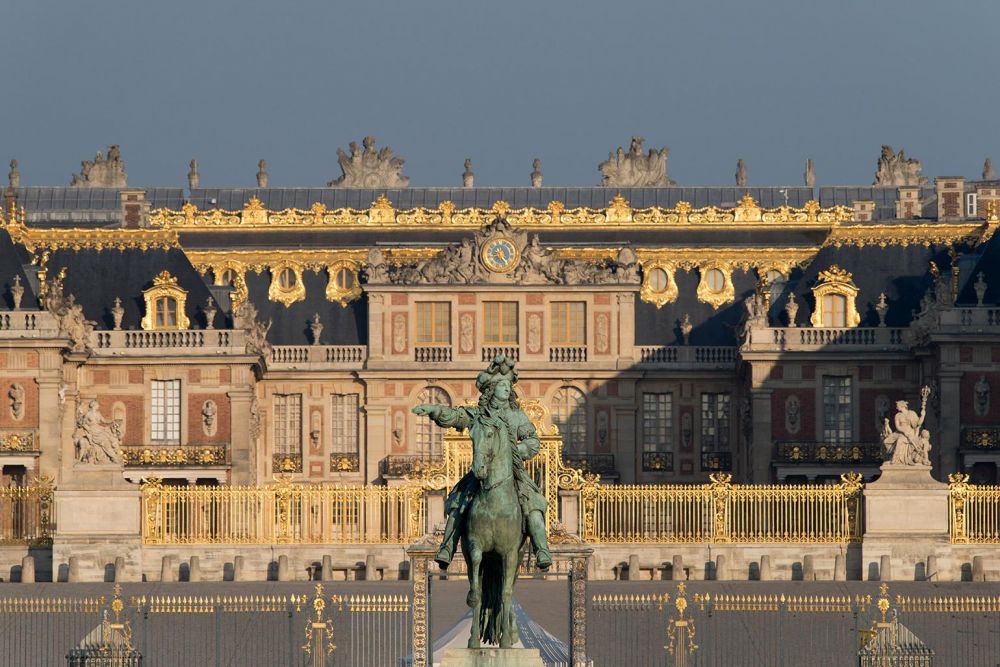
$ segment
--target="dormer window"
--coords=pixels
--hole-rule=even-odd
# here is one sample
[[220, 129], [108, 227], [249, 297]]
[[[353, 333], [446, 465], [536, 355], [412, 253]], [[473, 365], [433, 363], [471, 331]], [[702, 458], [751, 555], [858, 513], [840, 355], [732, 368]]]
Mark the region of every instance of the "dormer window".
[[188, 329], [189, 321], [185, 313], [187, 291], [178, 286], [177, 279], [170, 275], [167, 271], [163, 271], [153, 279], [153, 286], [143, 292], [145, 304], [145, 315], [140, 323], [143, 330], [171, 330]]
[[284, 263], [271, 269], [271, 282], [268, 292], [269, 299], [281, 303], [287, 307], [298, 301], [305, 300], [305, 287], [302, 280], [302, 266], [295, 263]]
[[828, 270], [820, 272], [816, 286], [812, 289], [815, 302], [815, 307], [811, 317], [812, 327], [844, 328], [857, 326], [860, 322], [860, 317], [856, 307], [856, 298], [859, 292], [857, 286], [853, 283], [852, 274], [836, 265], [832, 265]]

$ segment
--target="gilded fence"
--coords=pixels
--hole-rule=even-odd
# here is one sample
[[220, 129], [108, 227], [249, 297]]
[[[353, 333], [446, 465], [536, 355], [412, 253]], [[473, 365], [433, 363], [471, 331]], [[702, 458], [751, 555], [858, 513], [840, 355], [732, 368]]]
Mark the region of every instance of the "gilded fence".
[[988, 544], [1000, 543], [1000, 486], [980, 486], [969, 484], [969, 476], [963, 473], [949, 474], [949, 517], [951, 541], [955, 543]]
[[29, 485], [0, 488], [0, 544], [5, 545], [26, 544], [32, 546], [50, 544], [53, 530], [52, 517], [53, 486], [51, 478], [40, 477]]
[[369, 485], [365, 486], [337, 486], [322, 484], [295, 484], [286, 476], [274, 483], [262, 486], [178, 487], [165, 486], [155, 479], [146, 480], [142, 488], [142, 537], [145, 544], [263, 544], [286, 543], [313, 544], [409, 544], [425, 533], [425, 506], [422, 489], [415, 486], [393, 487]]
[[842, 475], [840, 484], [827, 486], [785, 485], [732, 485], [729, 473], [718, 473], [711, 476], [711, 483], [705, 485], [635, 486], [631, 485], [611, 486], [589, 484], [583, 485], [580, 522], [585, 540], [600, 543], [842, 543], [861, 541], [861, 476], [855, 473]]

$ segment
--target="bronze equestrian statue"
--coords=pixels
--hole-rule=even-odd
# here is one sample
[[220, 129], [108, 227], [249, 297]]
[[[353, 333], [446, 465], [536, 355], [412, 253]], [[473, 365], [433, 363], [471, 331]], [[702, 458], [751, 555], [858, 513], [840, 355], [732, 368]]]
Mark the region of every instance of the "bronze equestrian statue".
[[446, 500], [447, 523], [443, 540], [435, 559], [443, 570], [450, 564], [459, 540], [468, 568], [470, 591], [467, 601], [473, 617], [469, 648], [479, 648], [481, 640], [507, 649], [519, 640], [512, 610], [512, 591], [522, 559], [524, 542], [530, 536], [539, 569], [547, 569], [552, 561], [547, 542], [544, 515], [548, 503], [525, 469], [524, 462], [537, 454], [541, 448], [534, 426], [519, 406], [514, 387], [518, 379], [513, 360], [498, 354], [476, 381], [480, 396], [477, 407], [453, 407], [425, 404], [412, 408], [415, 414], [428, 416], [440, 426], [468, 430], [473, 446], [472, 469], [459, 481]]

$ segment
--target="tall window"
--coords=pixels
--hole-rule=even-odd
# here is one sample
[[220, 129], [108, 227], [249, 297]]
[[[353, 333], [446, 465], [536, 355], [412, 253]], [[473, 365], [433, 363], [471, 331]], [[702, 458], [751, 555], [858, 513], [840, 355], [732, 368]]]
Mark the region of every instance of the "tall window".
[[165, 296], [155, 300], [155, 321], [157, 329], [163, 329], [176, 328], [178, 323], [178, 304], [176, 298]]
[[451, 342], [450, 302], [418, 302], [416, 306], [417, 310], [417, 317], [416, 340], [418, 344], [447, 345]]
[[823, 306], [823, 327], [847, 327], [847, 299], [844, 295], [836, 294], [827, 294], [822, 297], [824, 301]]
[[153, 380], [151, 387], [152, 408], [151, 415], [151, 440], [161, 442], [176, 443], [180, 442], [180, 425], [181, 419], [180, 410], [181, 398], [180, 380]]
[[302, 450], [302, 394], [275, 394], [274, 398], [274, 433], [275, 453], [282, 454], [300, 455]]
[[332, 440], [332, 452], [339, 454], [357, 454], [359, 450], [359, 420], [358, 416], [359, 398], [358, 394], [334, 394], [332, 398], [332, 423], [333, 427]]
[[823, 376], [823, 439], [825, 443], [849, 443], [853, 438], [852, 389], [850, 376]]
[[644, 393], [642, 400], [642, 448], [644, 452], [667, 452], [672, 451], [673, 445], [672, 418], [672, 395], [668, 393]]
[[725, 451], [729, 450], [729, 441], [731, 396], [727, 393], [701, 393], [701, 447], [703, 452]]
[[574, 387], [564, 385], [554, 394], [551, 414], [553, 424], [557, 426], [563, 441], [564, 450], [571, 453], [582, 453], [586, 452], [587, 430], [586, 399], [583, 393]]
[[[438, 456], [442, 455], [442, 445], [444, 429], [433, 423], [430, 419], [420, 417], [417, 421], [416, 444], [416, 451], [418, 455], [427, 457]], [[431, 386], [424, 389], [417, 395], [417, 404], [425, 403], [429, 404], [450, 406], [451, 402], [447, 393], [438, 387]]]
[[585, 302], [552, 302], [551, 307], [551, 345], [585, 345]]
[[484, 343], [514, 344], [518, 343], [518, 302], [484, 302]]

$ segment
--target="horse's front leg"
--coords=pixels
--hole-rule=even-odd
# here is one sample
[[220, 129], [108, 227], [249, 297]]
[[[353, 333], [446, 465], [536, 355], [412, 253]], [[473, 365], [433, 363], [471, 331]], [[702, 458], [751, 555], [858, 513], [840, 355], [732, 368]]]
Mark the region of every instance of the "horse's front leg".
[[500, 648], [511, 648], [518, 640], [518, 634], [512, 606], [512, 593], [514, 584], [516, 580], [520, 561], [519, 550], [515, 549], [513, 553], [508, 552], [502, 557], [503, 572], [502, 613], [501, 612], [502, 626], [500, 640]]
[[472, 610], [472, 621], [468, 649], [480, 649], [481, 623], [482, 584], [480, 569], [483, 555], [481, 549], [478, 545], [469, 543], [470, 550], [468, 576], [470, 585], [470, 589], [467, 599], [467, 604]]

